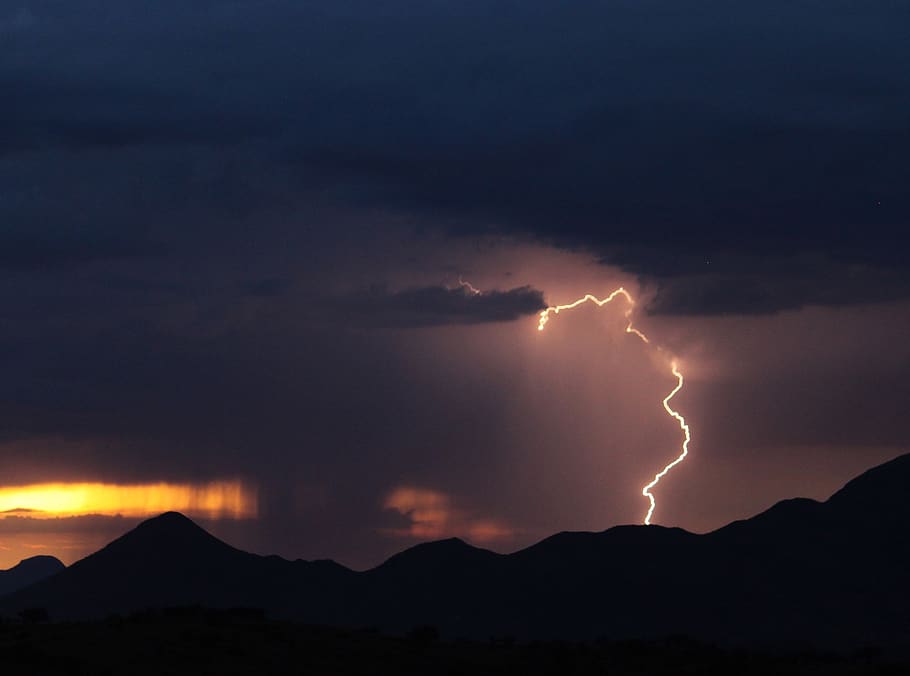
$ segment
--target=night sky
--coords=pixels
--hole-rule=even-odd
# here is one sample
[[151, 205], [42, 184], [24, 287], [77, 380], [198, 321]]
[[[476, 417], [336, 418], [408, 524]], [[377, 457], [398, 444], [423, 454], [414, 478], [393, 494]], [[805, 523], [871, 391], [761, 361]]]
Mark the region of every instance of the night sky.
[[[640, 488], [679, 451], [680, 430], [659, 403], [675, 384], [665, 361], [674, 354], [687, 381], [674, 403], [692, 427], [691, 456], [659, 485], [654, 522], [704, 532], [796, 495], [824, 499], [855, 474], [910, 449], [910, 240], [910, 5], [892, 1], [534, 0], [15, 1], [0, 0], [0, 488], [71, 482], [128, 485], [237, 483], [254, 496], [253, 513], [199, 521], [238, 547], [295, 558], [331, 558], [362, 569], [419, 540], [455, 536], [498, 551], [512, 551], [560, 530], [597, 530], [641, 520], [647, 505]], [[130, 528], [141, 517], [113, 506], [94, 516], [14, 511], [0, 519], [0, 569], [41, 552], [72, 562]], [[621, 284], [637, 298], [634, 323], [664, 350], [658, 354], [625, 332], [624, 305], [577, 308], [537, 331], [538, 311], [590, 292], [602, 297]]]

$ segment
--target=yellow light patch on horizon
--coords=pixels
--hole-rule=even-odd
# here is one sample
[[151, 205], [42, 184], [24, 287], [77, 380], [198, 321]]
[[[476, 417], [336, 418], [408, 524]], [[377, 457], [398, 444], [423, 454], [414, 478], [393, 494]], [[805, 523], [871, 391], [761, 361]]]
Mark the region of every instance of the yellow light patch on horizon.
[[33, 518], [43, 518], [94, 514], [133, 517], [153, 516], [168, 511], [179, 511], [191, 516], [211, 518], [252, 518], [258, 515], [258, 496], [254, 489], [239, 481], [220, 481], [197, 484], [160, 483], [140, 484], [72, 483], [49, 483], [20, 486], [0, 487], [0, 513], [26, 513]]

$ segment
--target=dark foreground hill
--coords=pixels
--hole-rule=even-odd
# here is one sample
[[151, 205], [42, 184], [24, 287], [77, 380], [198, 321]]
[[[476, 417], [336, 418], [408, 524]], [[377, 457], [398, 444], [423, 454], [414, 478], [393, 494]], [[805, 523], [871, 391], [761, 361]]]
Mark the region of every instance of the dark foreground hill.
[[662, 527], [622, 526], [600, 533], [561, 533], [511, 555], [497, 555], [454, 539], [420, 545], [397, 555], [373, 570], [357, 573], [330, 562], [289, 561], [245, 553], [220, 542], [178, 513], [155, 518], [61, 573], [0, 600], [0, 610], [10, 615], [26, 607], [45, 607], [53, 618], [91, 618], [157, 606], [260, 607], [274, 617], [345, 626], [370, 626], [403, 633], [418, 625], [433, 625], [449, 636], [486, 637], [493, 635], [551, 639], [648, 638], [680, 634], [732, 644], [810, 644], [848, 648], [870, 644], [910, 646], [910, 454], [865, 473], [825, 502], [788, 500], [755, 517], [702, 536]]
[[13, 568], [6, 570], [0, 570], [0, 596], [8, 594], [51, 576], [61, 571], [65, 568], [64, 564], [56, 558], [51, 556], [36, 556], [22, 561]]
[[398, 638], [371, 631], [334, 629], [264, 619], [248, 612], [216, 611], [188, 608], [143, 613], [127, 618], [115, 618], [87, 623], [22, 624], [0, 624], [0, 660], [4, 676], [95, 674], [127, 674], [131, 676], [264, 674], [373, 675], [408, 676], [479, 674], [505, 676], [642, 676], [677, 676], [684, 674], [735, 676], [897, 676], [907, 674], [908, 663], [900, 657], [866, 649], [850, 656], [787, 651], [772, 653], [724, 649], [680, 638], [653, 642], [542, 642], [516, 643], [500, 638], [478, 641], [441, 641], [425, 626]]

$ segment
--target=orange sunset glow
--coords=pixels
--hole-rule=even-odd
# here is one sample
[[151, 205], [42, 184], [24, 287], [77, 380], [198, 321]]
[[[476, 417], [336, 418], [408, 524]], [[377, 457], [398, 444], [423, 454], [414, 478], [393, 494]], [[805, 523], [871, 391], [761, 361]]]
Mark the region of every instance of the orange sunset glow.
[[406, 528], [385, 529], [386, 533], [402, 537], [422, 539], [439, 539], [449, 537], [463, 537], [475, 542], [488, 543], [508, 538], [514, 534], [514, 530], [506, 524], [496, 520], [477, 517], [469, 512], [454, 506], [451, 497], [441, 491], [405, 486], [401, 486], [392, 491], [386, 498], [383, 504], [384, 508], [394, 510], [412, 521]]
[[25, 513], [34, 518], [88, 515], [93, 514], [138, 517], [152, 516], [167, 511], [178, 511], [194, 516], [209, 518], [251, 518], [258, 515], [257, 491], [238, 481], [219, 481], [199, 484], [157, 483], [137, 484], [75, 483], [48, 483], [18, 486], [0, 487], [0, 513]]

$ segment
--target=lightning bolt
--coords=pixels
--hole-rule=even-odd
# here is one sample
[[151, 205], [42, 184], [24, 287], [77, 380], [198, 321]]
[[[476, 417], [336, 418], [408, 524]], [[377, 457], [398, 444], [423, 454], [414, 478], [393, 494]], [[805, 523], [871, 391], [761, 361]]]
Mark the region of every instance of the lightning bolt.
[[[677, 384], [662, 401], [663, 407], [669, 416], [676, 420], [684, 436], [680, 452], [677, 457], [656, 474], [650, 483], [644, 486], [640, 493], [649, 500], [649, 507], [643, 522], [649, 526], [656, 507], [655, 497], [651, 491], [657, 486], [661, 479], [686, 458], [691, 437], [690, 429], [683, 416], [670, 406], [670, 401], [680, 392], [684, 385], [684, 377], [678, 367], [677, 361], [673, 360], [670, 365], [671, 374], [677, 379]], [[627, 321], [625, 332], [634, 335], [644, 343], [651, 345], [649, 338], [633, 326], [632, 316], [635, 308], [635, 300], [623, 287], [619, 287], [602, 300], [590, 293], [568, 304], [548, 307], [539, 314], [538, 331], [543, 331], [551, 315], [556, 315], [563, 311], [570, 310], [589, 302], [601, 307], [621, 296], [625, 299], [628, 307], [624, 315]], [[657, 351], [663, 351], [658, 346]]]
[[684, 436], [680, 454], [655, 475], [652, 481], [642, 488], [642, 495], [648, 498], [650, 505], [644, 520], [645, 525], [650, 525], [652, 516], [656, 506], [655, 496], [650, 492], [671, 469], [682, 462], [688, 454], [688, 447], [691, 440], [690, 428], [682, 415], [670, 407], [669, 402], [684, 386], [684, 378], [675, 360], [671, 363], [671, 371], [677, 379], [677, 385], [663, 400], [662, 404], [667, 413], [677, 421]]
[[482, 295], [482, 291], [473, 286], [470, 282], [465, 281], [462, 277], [459, 277], [458, 283], [460, 287], [461, 287], [468, 292], [473, 296]]

